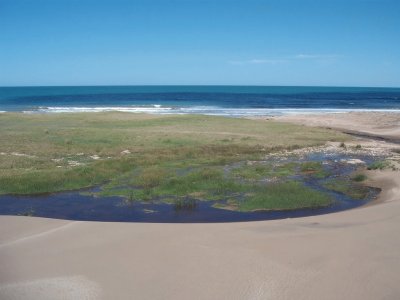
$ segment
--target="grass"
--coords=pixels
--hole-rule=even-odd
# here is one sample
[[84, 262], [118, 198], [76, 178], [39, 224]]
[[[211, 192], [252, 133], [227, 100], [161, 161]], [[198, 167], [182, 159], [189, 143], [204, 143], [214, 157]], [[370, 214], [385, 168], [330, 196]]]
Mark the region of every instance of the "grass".
[[382, 170], [386, 168], [390, 167], [390, 163], [389, 162], [384, 160], [379, 160], [381, 161], [376, 161], [368, 165], [367, 169], [370, 170]]
[[[106, 113], [50, 114], [43, 115], [12, 113], [0, 114], [0, 194], [33, 194], [78, 189], [103, 183], [110, 180], [129, 177], [133, 168], [161, 167], [166, 173], [157, 175], [143, 174], [138, 184], [150, 188], [161, 180], [165, 174], [169, 174], [172, 168], [219, 166], [235, 161], [250, 159], [258, 159], [269, 152], [323, 144], [328, 140], [340, 141], [346, 138], [343, 134], [328, 130], [264, 121], [202, 116], [162, 116], [121, 113]], [[120, 154], [125, 150], [129, 150], [131, 154]], [[100, 156], [99, 160], [93, 159], [94, 155]]]
[[239, 202], [239, 211], [270, 210], [290, 210], [302, 208], [313, 208], [326, 206], [332, 203], [332, 199], [328, 195], [305, 186], [299, 182], [293, 181], [288, 181], [290, 182], [278, 183], [264, 186], [256, 187], [254, 191], [246, 201]]
[[115, 160], [97, 161], [90, 165], [71, 168], [37, 169], [33, 168], [17, 172], [12, 171], [8, 172], [3, 171], [0, 177], [0, 194], [36, 194], [78, 189], [97, 185], [109, 179], [116, 174], [125, 172], [133, 168], [132, 161], [124, 159], [122, 160]]
[[195, 200], [193, 199], [183, 198], [174, 201], [173, 206], [174, 204], [174, 209], [178, 211], [181, 210], [192, 210], [196, 209], [197, 205]]
[[[286, 180], [271, 184], [260, 184], [248, 182], [244, 183], [236, 180], [229, 176], [225, 176], [222, 168], [214, 167], [210, 167], [193, 170], [183, 175], [167, 177], [153, 185], [143, 186], [137, 189], [125, 190], [117, 190], [115, 195], [128, 195], [136, 200], [143, 201], [162, 199], [169, 203], [173, 204], [177, 210], [182, 209], [194, 209], [196, 206], [196, 200], [208, 200], [223, 201], [214, 205], [216, 207], [225, 209], [245, 211], [264, 210], [286, 210], [302, 208], [320, 207], [329, 205], [333, 201], [330, 197], [323, 193], [304, 186], [301, 182]], [[142, 172], [147, 174], [148, 170]]]
[[281, 177], [293, 175], [295, 174], [297, 163], [289, 163], [281, 165], [265, 164], [255, 163], [251, 165], [246, 165], [239, 168], [235, 168], [231, 173], [236, 177], [248, 180], [256, 180], [263, 179], [269, 177]]
[[322, 162], [318, 162], [311, 161], [307, 162], [303, 162], [300, 167], [301, 172], [304, 174], [308, 174], [316, 178], [323, 178], [329, 175], [329, 174], [323, 167], [323, 166]]
[[[127, 202], [159, 200], [174, 204], [176, 209], [195, 209], [197, 200], [209, 200], [228, 201], [231, 208], [244, 211], [263, 209], [290, 209], [330, 205], [330, 198], [297, 182], [287, 181], [287, 177], [300, 172], [323, 178], [325, 174], [321, 163], [291, 163], [274, 165], [257, 163], [236, 168], [227, 173], [225, 167], [236, 162], [261, 160], [268, 153], [324, 144], [327, 140], [341, 142], [346, 140], [346, 136], [335, 131], [274, 122], [206, 116], [156, 116], [113, 112], [108, 113], [52, 114], [41, 115], [13, 113], [0, 114], [0, 194], [36, 194], [72, 190], [101, 185], [99, 196], [121, 196]], [[278, 177], [282, 181], [270, 185], [260, 184], [255, 181], [267, 177]]]
[[330, 190], [338, 192], [348, 196], [353, 199], [357, 200], [361, 200], [365, 199], [368, 194], [368, 188], [364, 186], [342, 178], [335, 178], [328, 181], [326, 181], [323, 185], [324, 187]]
[[242, 191], [244, 187], [241, 184], [237, 183], [231, 179], [224, 178], [222, 171], [216, 168], [201, 168], [198, 170], [194, 171], [182, 176], [173, 176], [169, 178], [166, 178], [156, 186], [150, 188], [146, 188], [141, 190], [137, 190], [137, 194], [139, 198], [141, 197], [146, 201], [146, 196], [157, 197], [177, 198], [182, 197], [190, 197], [195, 199], [208, 200], [220, 200], [231, 195], [233, 193]]
[[357, 174], [353, 176], [352, 179], [353, 181], [360, 182], [365, 181], [367, 178], [368, 177], [364, 174]]

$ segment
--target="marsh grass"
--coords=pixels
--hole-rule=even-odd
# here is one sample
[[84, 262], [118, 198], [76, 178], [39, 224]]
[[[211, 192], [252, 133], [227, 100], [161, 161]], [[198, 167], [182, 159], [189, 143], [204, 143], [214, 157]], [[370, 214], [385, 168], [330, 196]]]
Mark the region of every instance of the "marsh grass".
[[370, 170], [382, 170], [386, 168], [390, 167], [390, 163], [389, 162], [384, 160], [379, 160], [381, 161], [376, 161], [368, 165], [367, 169]]
[[243, 211], [266, 210], [289, 210], [301, 208], [313, 208], [326, 206], [332, 203], [332, 199], [328, 195], [305, 186], [299, 182], [295, 181], [285, 182], [262, 186], [255, 186], [252, 192], [246, 200], [239, 202], [239, 210]]
[[365, 181], [367, 178], [368, 177], [364, 174], [357, 174], [353, 176], [352, 179], [353, 181], [360, 182]]
[[65, 190], [71, 190], [94, 186], [104, 182], [114, 175], [120, 173], [126, 172], [133, 167], [132, 161], [126, 160], [108, 160], [106, 161], [98, 161], [88, 166], [81, 166], [73, 168], [62, 168], [35, 170], [34, 169], [23, 172], [13, 172], [3, 173], [0, 177], [0, 194], [37, 194], [55, 192]]
[[183, 176], [175, 176], [163, 182], [159, 186], [152, 188], [153, 195], [157, 195], [159, 196], [163, 195], [175, 197], [189, 196], [200, 199], [219, 200], [243, 189], [243, 186], [230, 179], [224, 177], [222, 170], [215, 168], [210, 168], [206, 167], [191, 172]]
[[256, 180], [263, 179], [269, 177], [283, 177], [293, 175], [295, 175], [298, 164], [296, 163], [289, 163], [281, 165], [273, 165], [272, 163], [264, 164], [256, 163], [252, 165], [246, 165], [239, 168], [233, 169], [232, 174], [233, 176], [249, 180]]
[[317, 162], [312, 161], [308, 162], [304, 162], [302, 164], [301, 162], [300, 169], [303, 174], [308, 174], [316, 178], [323, 178], [328, 176], [330, 174], [324, 168], [322, 162]]
[[363, 185], [341, 178], [333, 178], [323, 183], [323, 186], [328, 189], [334, 191], [341, 193], [348, 196], [353, 199], [357, 200], [361, 200], [365, 199], [368, 194], [369, 191], [367, 187]]
[[[333, 131], [281, 123], [229, 118], [201, 116], [161, 116], [120, 113], [61, 114], [35, 115], [8, 113], [0, 115], [0, 194], [36, 194], [80, 189], [102, 184], [99, 196], [122, 196], [130, 202], [163, 199], [184, 207], [183, 199], [214, 200], [231, 199], [235, 201], [248, 197], [253, 200], [240, 209], [248, 210], [258, 202], [264, 209], [273, 209], [272, 203], [283, 209], [313, 204], [320, 205], [328, 202], [321, 196], [322, 203], [312, 202], [320, 196], [297, 184], [290, 183], [281, 187], [276, 186], [271, 189], [237, 181], [234, 177], [224, 175], [223, 166], [236, 162], [261, 159], [268, 153], [286, 149], [293, 149], [324, 144], [327, 140], [344, 141], [347, 136]], [[296, 166], [288, 164], [274, 167], [260, 165], [239, 170], [237, 176], [256, 179], [265, 176], [288, 176], [293, 173]], [[307, 202], [303, 196], [288, 196], [284, 188], [293, 193], [306, 194], [314, 200]], [[282, 196], [285, 200], [280, 205], [270, 199]], [[319, 169], [311, 171], [317, 174]]]
[[197, 206], [196, 200], [189, 198], [180, 198], [175, 200], [174, 200], [173, 204], [176, 211], [187, 210], [195, 210]]

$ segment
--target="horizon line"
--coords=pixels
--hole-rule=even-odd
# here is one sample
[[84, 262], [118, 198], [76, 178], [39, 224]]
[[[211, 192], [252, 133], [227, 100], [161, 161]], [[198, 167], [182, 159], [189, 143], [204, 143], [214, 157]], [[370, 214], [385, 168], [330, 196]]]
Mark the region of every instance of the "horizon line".
[[109, 84], [111, 85], [105, 84], [72, 85], [66, 84], [68, 85], [10, 85], [6, 86], [0, 85], [0, 88], [30, 88], [63, 87], [186, 87], [248, 87], [310, 87], [333, 88], [388, 88], [399, 89], [400, 86], [376, 86], [358, 85], [360, 86], [352, 85], [261, 85], [257, 84], [253, 85], [241, 84]]

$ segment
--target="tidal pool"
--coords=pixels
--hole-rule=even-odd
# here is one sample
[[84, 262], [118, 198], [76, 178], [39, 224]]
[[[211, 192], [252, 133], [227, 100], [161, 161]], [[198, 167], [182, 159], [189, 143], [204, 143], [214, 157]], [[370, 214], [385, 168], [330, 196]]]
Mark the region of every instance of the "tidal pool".
[[[362, 206], [376, 197], [379, 192], [378, 189], [367, 187], [365, 195], [362, 199], [355, 199], [344, 193], [331, 188], [326, 183], [332, 180], [340, 179], [349, 180], [352, 173], [364, 165], [372, 163], [376, 158], [366, 154], [327, 152], [320, 152], [307, 153], [301, 156], [273, 157], [257, 163], [265, 163], [294, 162], [298, 163], [311, 162], [322, 162], [324, 176], [311, 176], [306, 172], [291, 174], [286, 177], [300, 182], [306, 186], [329, 195], [333, 200], [329, 206], [324, 207], [289, 210], [273, 210], [239, 211], [217, 208], [225, 206], [226, 200], [218, 201], [193, 199], [189, 197], [181, 198], [179, 202], [172, 203], [166, 203], [162, 201], [128, 201], [120, 197], [96, 197], [95, 194], [99, 188], [88, 189], [84, 193], [77, 191], [31, 196], [6, 195], [0, 196], [0, 215], [22, 215], [74, 220], [121, 222], [152, 222], [189, 223], [212, 222], [231, 222], [265, 220], [300, 217], [331, 213]], [[237, 164], [230, 167], [237, 168]]]

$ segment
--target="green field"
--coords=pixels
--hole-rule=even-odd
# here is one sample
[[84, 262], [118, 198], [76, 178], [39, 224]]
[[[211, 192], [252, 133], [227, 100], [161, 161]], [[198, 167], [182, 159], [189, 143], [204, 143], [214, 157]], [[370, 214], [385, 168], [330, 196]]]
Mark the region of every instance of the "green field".
[[[327, 204], [326, 196], [295, 183], [280, 182], [270, 186], [261, 185], [255, 181], [266, 174], [279, 176], [290, 175], [293, 170], [293, 164], [276, 167], [260, 166], [256, 168], [245, 167], [227, 174], [224, 169], [233, 162], [260, 161], [266, 154], [286, 149], [293, 149], [323, 144], [327, 141], [345, 141], [348, 137], [335, 131], [267, 121], [204, 116], [163, 116], [123, 113], [35, 114], [5, 113], [0, 115], [0, 194], [34, 194], [78, 189], [99, 185], [103, 185], [98, 195], [118, 195], [130, 201], [147, 201], [157, 199], [164, 201], [179, 201], [183, 196], [203, 200], [236, 199], [238, 209], [245, 210], [307, 207]], [[304, 172], [313, 172], [322, 177], [318, 165], [302, 166]], [[300, 200], [285, 197], [285, 193], [308, 195]], [[271, 197], [262, 197], [270, 187]]]

